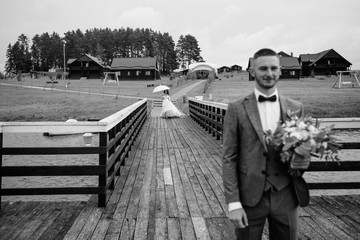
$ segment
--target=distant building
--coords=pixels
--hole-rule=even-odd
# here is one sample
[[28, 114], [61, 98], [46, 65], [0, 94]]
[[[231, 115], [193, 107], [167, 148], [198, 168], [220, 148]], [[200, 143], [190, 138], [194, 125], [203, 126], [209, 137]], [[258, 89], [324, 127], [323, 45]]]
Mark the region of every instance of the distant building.
[[219, 68], [218, 69], [218, 73], [229, 72], [231, 71], [231, 68], [227, 66], [223, 66]]
[[148, 57], [149, 58], [114, 58], [110, 68], [112, 72], [118, 72], [119, 74], [118, 76], [119, 80], [153, 80], [160, 79], [160, 74], [159, 72], [156, 58], [152, 58]]
[[344, 58], [334, 50], [330, 49], [331, 50], [326, 50], [319, 53], [313, 54], [300, 54], [299, 59], [302, 69], [302, 76], [308, 77], [306, 76], [325, 75], [335, 75], [337, 71], [344, 71], [349, 70], [350, 66], [352, 65], [349, 61]]
[[236, 65], [231, 66], [231, 71], [242, 71], [242, 67], [238, 65], [234, 64]]
[[[299, 79], [301, 75], [301, 67], [297, 57], [293, 57], [283, 52], [281, 52], [277, 55], [279, 55], [280, 63], [280, 79]], [[254, 62], [254, 58], [250, 58], [248, 64], [248, 69], [253, 66]], [[250, 73], [249, 71], [249, 79], [250, 81], [254, 80], [254, 76], [253, 78]]]
[[109, 67], [99, 59], [95, 57], [88, 54], [83, 54], [78, 58], [70, 58], [67, 63], [67, 64], [69, 71], [68, 78], [71, 79], [78, 79], [82, 78], [93, 79], [99, 79], [103, 77], [103, 73], [108, 70], [109, 70]]

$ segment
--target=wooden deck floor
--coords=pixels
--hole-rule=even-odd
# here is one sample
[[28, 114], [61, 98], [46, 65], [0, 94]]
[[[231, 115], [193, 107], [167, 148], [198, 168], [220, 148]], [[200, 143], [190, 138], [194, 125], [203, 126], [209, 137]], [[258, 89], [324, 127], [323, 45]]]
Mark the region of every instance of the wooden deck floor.
[[[106, 208], [97, 208], [96, 195], [87, 202], [1, 202], [0, 227], [0, 239], [130, 239], [234, 239], [233, 225], [227, 220], [221, 173], [221, 154], [220, 142], [215, 140], [188, 117], [178, 119], [149, 118], [136, 141], [130, 156], [122, 169], [115, 188], [110, 197]], [[332, 196], [312, 197], [310, 206], [300, 210], [299, 239], [360, 239], [360, 195], [355, 195]], [[267, 233], [265, 229], [263, 239], [267, 239]]]

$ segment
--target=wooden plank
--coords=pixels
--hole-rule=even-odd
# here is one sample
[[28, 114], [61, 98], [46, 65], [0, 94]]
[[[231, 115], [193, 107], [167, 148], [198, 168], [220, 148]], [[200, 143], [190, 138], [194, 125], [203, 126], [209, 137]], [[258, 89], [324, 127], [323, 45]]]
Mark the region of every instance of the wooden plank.
[[[168, 239], [167, 236], [167, 223], [166, 218], [156, 218], [155, 221], [155, 231], [156, 239], [159, 240], [164, 240]], [[186, 237], [185, 239], [187, 239]]]
[[[156, 209], [155, 214], [156, 221], [159, 221], [156, 219], [161, 219], [166, 217], [166, 206], [165, 195], [164, 176], [163, 172], [164, 166], [164, 158], [163, 151], [168, 151], [165, 149], [157, 149], [156, 162], [157, 167], [156, 174], [157, 183], [156, 186], [155, 204]], [[161, 222], [158, 223], [161, 224]]]
[[194, 228], [191, 218], [179, 218], [181, 232], [182, 238], [183, 239], [191, 240], [196, 239]]
[[[204, 172], [201, 170], [207, 171], [208, 169], [203, 165], [205, 165], [204, 160], [199, 154], [197, 155], [192, 155], [194, 154], [188, 155], [187, 151], [181, 150], [180, 151], [183, 158], [187, 158], [189, 159], [192, 166], [203, 191], [208, 203], [210, 206], [214, 215], [210, 217], [222, 217], [226, 216], [226, 215], [225, 211], [226, 207], [223, 209], [221, 204], [218, 200], [218, 199], [215, 195], [212, 187], [216, 187], [216, 184], [215, 186], [211, 186], [208, 181], [209, 180], [206, 176]], [[212, 175], [208, 175], [209, 178]]]
[[139, 207], [138, 213], [136, 217], [137, 220], [135, 229], [135, 233], [134, 238], [137, 239], [147, 239], [147, 236], [148, 232], [147, 232], [149, 220], [150, 197], [150, 191], [151, 181], [154, 171], [156, 165], [154, 162], [154, 158], [153, 150], [147, 150], [149, 151], [145, 154], [148, 156], [147, 159], [142, 187], [141, 191]]
[[134, 219], [125, 219], [123, 225], [122, 224], [121, 234], [119, 239], [121, 240], [134, 239], [135, 231], [136, 220]]
[[[199, 181], [198, 180], [193, 168], [189, 159], [183, 159], [184, 167], [185, 165], [186, 174], [188, 175], [189, 179], [189, 180], [194, 191], [195, 196], [198, 203], [198, 205], [201, 211], [201, 216], [206, 217], [210, 217], [214, 216], [214, 214], [207, 200], [204, 192]], [[175, 154], [177, 159], [181, 159], [182, 158], [179, 150], [175, 148]]]
[[178, 240], [182, 239], [181, 236], [181, 234], [179, 222], [179, 218], [167, 218], [167, 225], [168, 239], [175, 240], [180, 239]]
[[137, 155], [140, 159], [140, 161], [138, 167], [134, 184], [132, 188], [131, 196], [127, 206], [128, 206], [126, 214], [126, 218], [131, 219], [131, 218], [135, 219], [138, 213], [138, 209], [139, 205], [141, 191], [143, 183], [144, 174], [146, 165], [147, 158], [147, 154], [148, 150], [140, 150], [142, 151], [137, 151]]
[[123, 223], [129, 204], [130, 199], [140, 163], [142, 151], [137, 150], [132, 156], [133, 158], [128, 161], [129, 164], [132, 164], [128, 174], [128, 177], [124, 176], [126, 178], [124, 188], [117, 204], [117, 206], [113, 215], [113, 220], [110, 224], [108, 230], [106, 234], [107, 238], [113, 239], [117, 239], [120, 235]]
[[33, 231], [31, 235], [26, 238], [29, 239], [40, 239], [43, 234], [51, 227], [59, 216], [63, 213], [63, 209], [67, 207], [68, 203], [66, 202], [58, 202], [52, 212], [46, 218], [35, 231]]
[[195, 232], [197, 239], [210, 239], [210, 237], [207, 226], [206, 225], [204, 218], [200, 217], [193, 217], [192, 220]]
[[41, 212], [41, 214], [32, 221], [25, 227], [22, 230], [20, 234], [20, 235], [17, 236], [17, 239], [26, 239], [45, 221], [49, 216], [58, 204], [57, 202], [49, 202], [48, 206]]
[[75, 211], [80, 202], [69, 202], [62, 210], [62, 211], [53, 222], [43, 233], [39, 239], [43, 240], [52, 239], [56, 239], [56, 238], [60, 233], [62, 229], [71, 218], [71, 217]]
[[7, 234], [24, 218], [36, 208], [39, 204], [39, 202], [29, 202], [23, 205], [20, 209], [19, 207], [17, 214], [13, 215], [11, 215], [4, 221], [2, 221], [2, 224], [0, 228], [0, 236]]
[[94, 202], [88, 202], [84, 207], [81, 212], [80, 212], [78, 217], [74, 222], [71, 227], [68, 231], [64, 237], [64, 240], [70, 240], [77, 239], [78, 236], [88, 220], [90, 216], [96, 207], [96, 203]]
[[153, 161], [152, 165], [151, 178], [151, 182], [149, 191], [150, 191], [149, 211], [148, 216], [149, 214], [148, 227], [148, 235], [147, 233], [148, 239], [155, 239], [156, 237], [156, 222], [155, 217], [157, 209], [156, 208], [156, 187], [157, 181], [156, 177], [157, 167], [157, 154], [156, 156], [157, 151], [155, 150], [151, 152], [151, 153]]
[[9, 239], [7, 240], [13, 239], [17, 239], [18, 235], [21, 234], [21, 231], [28, 226], [31, 222], [32, 221], [37, 218], [46, 207], [48, 207], [48, 203], [44, 202], [40, 202], [42, 203], [37, 204], [34, 208], [25, 215], [17, 222], [12, 227], [9, 231], [3, 233], [1, 236], [4, 239]]
[[69, 229], [70, 229], [72, 225], [79, 215], [82, 210], [86, 204], [86, 202], [80, 202], [80, 205], [79, 203], [74, 211], [72, 211], [70, 218], [66, 221], [64, 221], [64, 224], [57, 236], [56, 239], [57, 240], [62, 240], [67, 233]]
[[171, 149], [171, 169], [173, 180], [175, 196], [175, 201], [176, 201], [178, 217], [182, 218], [186, 218], [190, 217], [190, 215], [187, 201], [185, 196], [186, 194], [184, 190], [184, 189], [179, 170], [178, 162], [175, 155], [174, 149]]
[[[179, 175], [181, 179], [182, 184], [185, 194], [186, 192], [185, 196], [189, 210], [190, 216], [195, 217], [199, 217], [201, 216], [201, 212], [195, 196], [194, 191], [187, 175], [184, 164], [183, 159], [180, 158], [176, 158], [178, 170], [179, 170]], [[175, 150], [173, 149], [168, 150], [171, 154], [175, 154], [174, 152]]]
[[0, 214], [1, 212], [0, 219], [0, 236], [3, 231], [3, 228], [11, 221], [13, 221], [14, 216], [17, 216], [20, 211], [29, 203], [27, 202], [23, 202], [17, 201], [19, 202], [2, 202], [3, 206], [5, 206], [5, 207], [1, 209]]
[[315, 230], [312, 226], [316, 225], [315, 224], [312, 219], [313, 218], [307, 217], [300, 217], [299, 220], [298, 225], [301, 230], [302, 234], [303, 234], [309, 239], [317, 239], [322, 240], [320, 239], [325, 239], [320, 233]]
[[306, 208], [306, 210], [311, 216], [311, 217], [316, 225], [314, 223], [312, 226], [315, 230], [321, 234], [325, 239], [352, 239], [334, 224], [331, 219], [333, 218], [332, 215], [326, 217], [321, 214], [321, 211], [317, 211], [318, 208], [317, 208], [310, 206]]
[[2, 168], [3, 172], [2, 176], [86, 176], [99, 175], [103, 173], [104, 167], [100, 166], [80, 165], [82, 166], [3, 166]]
[[[173, 185], [165, 185], [165, 192], [167, 213], [167, 217], [178, 217], [178, 210], [175, 195], [175, 189]], [[176, 166], [176, 160], [173, 151], [169, 151], [169, 158], [165, 161], [170, 160], [168, 161], [170, 162], [165, 165], [169, 164], [172, 169]]]

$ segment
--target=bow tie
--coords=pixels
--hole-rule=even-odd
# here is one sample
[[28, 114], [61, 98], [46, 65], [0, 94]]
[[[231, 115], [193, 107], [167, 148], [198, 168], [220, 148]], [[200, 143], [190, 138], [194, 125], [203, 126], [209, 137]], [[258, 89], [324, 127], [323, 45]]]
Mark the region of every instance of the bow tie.
[[261, 95], [259, 95], [258, 100], [259, 102], [263, 102], [267, 101], [274, 102], [277, 100], [277, 96], [275, 95], [274, 95], [270, 97], [265, 97]]

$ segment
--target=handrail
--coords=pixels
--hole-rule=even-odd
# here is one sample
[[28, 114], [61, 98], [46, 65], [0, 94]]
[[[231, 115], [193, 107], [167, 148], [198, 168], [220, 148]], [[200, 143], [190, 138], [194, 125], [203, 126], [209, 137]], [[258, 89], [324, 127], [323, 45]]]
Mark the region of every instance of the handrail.
[[[0, 201], [2, 196], [17, 195], [30, 195], [71, 194], [98, 194], [98, 207], [105, 207], [107, 200], [107, 189], [114, 190], [116, 176], [120, 176], [120, 166], [125, 164], [125, 160], [128, 155], [134, 141], [145, 121], [147, 116], [147, 99], [143, 99], [127, 107], [112, 115], [97, 122], [0, 122]], [[59, 133], [64, 132], [86, 132], [99, 133], [99, 146], [69, 147], [3, 147], [4, 133], [42, 133], [46, 132]], [[2, 188], [2, 177], [15, 177], [16, 176], [98, 176], [98, 187], [93, 187], [22, 188]], [[66, 155], [69, 154], [97, 154], [99, 158], [98, 165], [54, 166], [50, 165], [44, 166], [3, 166], [2, 162], [4, 155]]]
[[[188, 98], [190, 117], [218, 140], [222, 140], [222, 136], [224, 120], [227, 108], [227, 104], [200, 100], [193, 98]], [[307, 171], [312, 172], [341, 171], [360, 171], [360, 162], [357, 158], [350, 161], [340, 161], [340, 163], [325, 161], [311, 161], [310, 165]], [[320, 118], [318, 120], [321, 126], [328, 126], [335, 123], [335, 129], [360, 129], [360, 118]], [[360, 189], [360, 181], [356, 182], [346, 182], [316, 183], [308, 183], [310, 189]], [[338, 142], [342, 145], [342, 149], [360, 149], [360, 142]]]

